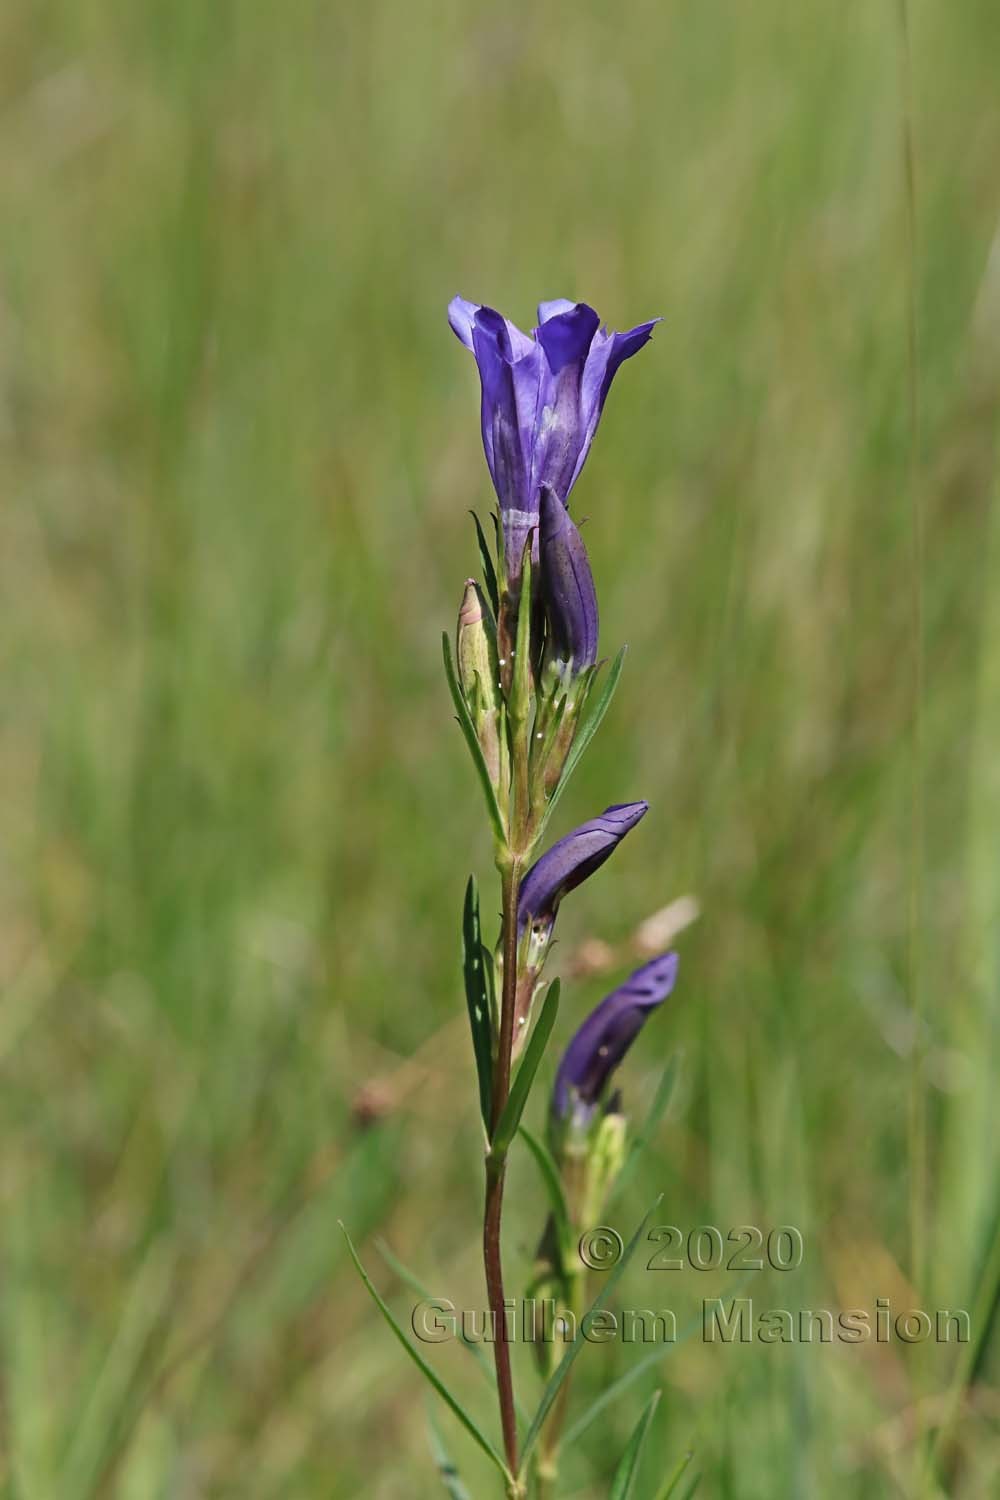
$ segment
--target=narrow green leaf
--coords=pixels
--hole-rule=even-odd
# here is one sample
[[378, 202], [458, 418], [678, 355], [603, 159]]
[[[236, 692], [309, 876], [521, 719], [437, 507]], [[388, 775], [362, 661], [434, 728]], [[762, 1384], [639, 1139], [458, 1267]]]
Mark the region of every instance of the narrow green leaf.
[[[621, 1258], [608, 1277], [601, 1291], [582, 1320], [575, 1337], [544, 1389], [537, 1409], [525, 1439], [521, 1456], [522, 1470], [531, 1451], [540, 1434], [549, 1411], [585, 1340], [583, 1334], [584, 1325], [591, 1326], [596, 1314], [606, 1303], [628, 1265], [662, 1199], [659, 1195], [634, 1233]], [[564, 1440], [564, 1446], [568, 1446], [569, 1438]], [[656, 1352], [662, 1357], [662, 1349]]]
[[492, 608], [495, 623], [499, 615], [499, 596], [496, 573], [482, 526], [475, 511], [470, 511], [475, 525], [478, 546], [483, 572], [484, 586]]
[[483, 1452], [488, 1456], [508, 1483], [513, 1479], [503, 1459], [493, 1445], [423, 1357], [410, 1341], [366, 1273], [348, 1232], [342, 1222], [338, 1220], [354, 1264], [369, 1294], [402, 1347]]
[[534, 1027], [526, 1050], [515, 1075], [505, 1106], [491, 1141], [491, 1155], [499, 1158], [505, 1154], [517, 1130], [529, 1093], [555, 1022], [559, 1004], [560, 980], [554, 979], [548, 988], [540, 1015]]
[[462, 1482], [457, 1469], [445, 1445], [430, 1408], [427, 1413], [429, 1444], [434, 1462], [441, 1477], [445, 1489], [452, 1500], [471, 1500], [469, 1493]]
[[[398, 1259], [384, 1240], [377, 1238], [374, 1242], [378, 1252], [387, 1265], [404, 1284], [417, 1294], [421, 1301], [433, 1301], [433, 1295], [424, 1283]], [[458, 1333], [461, 1341], [476, 1362], [487, 1381], [495, 1387], [495, 1376], [494, 1371], [480, 1344], [467, 1338], [460, 1319]]]
[[576, 734], [561, 776], [546, 809], [539, 832], [544, 826], [586, 749], [600, 725], [611, 703], [619, 681], [627, 648], [624, 644], [620, 649], [612, 664], [599, 695]]
[[646, 1147], [654, 1136], [671, 1099], [679, 1072], [679, 1054], [675, 1053], [669, 1059], [662, 1075], [646, 1118], [630, 1144], [622, 1169], [615, 1182], [609, 1200], [609, 1204], [617, 1199], [622, 1189], [631, 1177]]
[[660, 1393], [657, 1389], [653, 1394], [643, 1411], [631, 1436], [613, 1479], [609, 1500], [631, 1500], [638, 1475], [642, 1450], [654, 1412], [660, 1399]]
[[465, 989], [478, 1081], [481, 1113], [485, 1129], [489, 1132], [492, 1102], [492, 1055], [493, 1045], [491, 1012], [484, 966], [484, 950], [481, 939], [478, 892], [475, 877], [470, 875], [465, 894], [463, 917], [463, 964]]
[[[681, 1330], [676, 1340], [656, 1347], [629, 1367], [620, 1377], [602, 1391], [594, 1401], [570, 1427], [563, 1438], [563, 1445], [570, 1448], [603, 1412], [627, 1389], [640, 1379], [650, 1368], [661, 1365], [663, 1361], [704, 1328], [704, 1311], [696, 1314]], [[741, 1272], [733, 1279], [724, 1295], [728, 1295], [736, 1285], [747, 1277], [760, 1274], [757, 1269], [751, 1267]]]
[[538, 1167], [547, 1193], [555, 1224], [558, 1243], [564, 1263], [570, 1250], [572, 1238], [568, 1210], [558, 1168], [546, 1145], [521, 1123], [519, 1133], [528, 1147]]
[[455, 670], [450, 638], [447, 632], [443, 632], [442, 641], [445, 672], [458, 720], [481, 782], [495, 836], [501, 844], [506, 844], [506, 831], [488, 769]]
[[687, 1451], [681, 1458], [656, 1495], [655, 1500], [669, 1500], [680, 1480], [693, 1458], [693, 1451]]
[[486, 985], [491, 1023], [498, 1031], [499, 1025], [499, 1010], [495, 986], [495, 979], [494, 958], [493, 954], [485, 944], [481, 944], [481, 956]]
[[[401, 1281], [417, 1294], [422, 1301], [433, 1301], [433, 1295], [425, 1284], [403, 1263], [395, 1255], [384, 1239], [376, 1238], [374, 1242], [380, 1256]], [[468, 1337], [460, 1319], [458, 1325], [458, 1337], [464, 1347], [473, 1358], [485, 1380], [496, 1390], [495, 1366], [486, 1355], [481, 1343]], [[515, 1405], [518, 1417], [522, 1423], [526, 1422], [526, 1412], [515, 1394]]]

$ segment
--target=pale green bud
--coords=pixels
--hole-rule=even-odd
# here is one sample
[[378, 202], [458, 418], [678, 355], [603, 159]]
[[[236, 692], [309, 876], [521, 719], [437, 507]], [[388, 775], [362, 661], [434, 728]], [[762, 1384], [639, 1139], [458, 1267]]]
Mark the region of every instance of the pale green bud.
[[458, 621], [456, 652], [458, 673], [463, 692], [471, 709], [476, 688], [476, 678], [480, 679], [483, 691], [492, 707], [499, 707], [499, 670], [497, 662], [495, 629], [482, 593], [474, 580], [470, 579], [466, 583]]
[[499, 709], [501, 703], [495, 629], [488, 607], [476, 582], [470, 579], [466, 584], [458, 621], [456, 653], [459, 680], [493, 784], [499, 785], [501, 754], [499, 727]]
[[627, 1126], [625, 1116], [615, 1111], [603, 1115], [592, 1129], [587, 1154], [586, 1188], [583, 1219], [587, 1223], [598, 1222], [613, 1183], [621, 1171], [625, 1160]]

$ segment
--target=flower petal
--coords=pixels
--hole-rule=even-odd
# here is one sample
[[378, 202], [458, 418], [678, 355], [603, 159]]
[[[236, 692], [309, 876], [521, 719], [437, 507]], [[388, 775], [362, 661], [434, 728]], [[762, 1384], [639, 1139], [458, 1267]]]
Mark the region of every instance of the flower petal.
[[582, 464], [585, 453], [580, 446], [587, 441], [581, 417], [582, 384], [592, 342], [599, 328], [598, 314], [584, 304], [576, 304], [570, 311], [554, 315], [536, 330], [537, 339], [545, 354], [538, 397], [531, 475], [533, 487], [549, 486], [564, 502], [571, 485], [573, 474]]
[[670, 952], [652, 960], [635, 971], [624, 984], [609, 994], [583, 1022], [566, 1049], [557, 1072], [552, 1103], [554, 1114], [564, 1119], [576, 1105], [585, 1120], [600, 1102], [612, 1074], [622, 1060], [651, 1013], [664, 1001], [674, 988], [679, 964], [678, 954]]
[[573, 310], [578, 305], [570, 300], [562, 298], [539, 303], [537, 311], [539, 324], [543, 324], [559, 314]]
[[448, 321], [455, 334], [468, 349], [473, 350], [473, 330], [475, 317], [480, 305], [472, 303], [457, 295], [448, 305]]
[[539, 303], [535, 337], [531, 337], [493, 309], [456, 296], [449, 305], [449, 321], [457, 337], [476, 355], [483, 387], [482, 423], [484, 447], [503, 516], [508, 580], [515, 586], [525, 539], [538, 521], [539, 491], [547, 484], [564, 504], [585, 462], [612, 379], [619, 366], [646, 342], [657, 319], [620, 334], [600, 330], [598, 314], [588, 304], [559, 299]]
[[648, 802], [640, 801], [629, 804], [611, 805], [599, 816], [581, 825], [552, 846], [529, 870], [521, 886], [518, 908], [518, 925], [520, 933], [529, 922], [553, 924], [562, 896], [582, 883], [607, 860], [630, 830], [636, 826], [648, 809]]
[[601, 390], [600, 403], [602, 407], [611, 383], [620, 365], [639, 351], [651, 338], [653, 329], [661, 319], [657, 318], [639, 325], [626, 332], [611, 334], [612, 346], [608, 357]]
[[585, 360], [594, 337], [600, 325], [600, 318], [593, 308], [583, 303], [574, 305], [567, 311], [555, 314], [541, 324], [536, 331], [537, 342], [543, 346], [552, 375], [558, 375], [568, 364]]
[[602, 330], [595, 335], [581, 383], [580, 406], [580, 425], [582, 444], [578, 460], [568, 480], [567, 494], [578, 477], [598, 426], [610, 385], [620, 365], [646, 344], [659, 319], [655, 319], [623, 333], [608, 333]]
[[[543, 356], [540, 348], [492, 309], [480, 307], [474, 316], [473, 349], [480, 372], [482, 388], [481, 422], [484, 447], [500, 506], [504, 534], [507, 576], [512, 583], [516, 581], [527, 536], [538, 521], [537, 491], [531, 484], [530, 469], [535, 411]], [[519, 358], [516, 354], [517, 340], [528, 347]]]

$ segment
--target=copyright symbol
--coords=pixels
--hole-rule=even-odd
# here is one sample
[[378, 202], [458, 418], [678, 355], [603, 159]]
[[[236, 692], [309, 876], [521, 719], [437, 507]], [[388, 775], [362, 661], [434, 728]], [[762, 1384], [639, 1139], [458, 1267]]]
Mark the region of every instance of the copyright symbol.
[[608, 1226], [598, 1226], [581, 1234], [578, 1249], [580, 1258], [584, 1265], [593, 1270], [607, 1270], [613, 1267], [621, 1258], [624, 1252], [624, 1242], [617, 1230]]

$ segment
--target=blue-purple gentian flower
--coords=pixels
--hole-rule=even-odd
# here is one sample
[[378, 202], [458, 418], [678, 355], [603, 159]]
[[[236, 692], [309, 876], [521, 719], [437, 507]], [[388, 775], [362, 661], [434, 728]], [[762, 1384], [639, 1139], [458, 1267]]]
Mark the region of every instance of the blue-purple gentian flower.
[[543, 485], [540, 498], [540, 557], [543, 585], [542, 591], [549, 629], [549, 648], [554, 661], [572, 665], [573, 672], [581, 672], [597, 662], [599, 617], [597, 598], [586, 550], [578, 529], [554, 491]]
[[626, 834], [637, 825], [648, 809], [648, 802], [639, 802], [608, 807], [601, 815], [586, 822], [558, 841], [538, 859], [528, 872], [521, 886], [518, 907], [518, 930], [520, 936], [528, 924], [545, 929], [546, 938], [551, 929], [562, 897], [584, 881], [606, 861]]
[[678, 954], [670, 952], [650, 961], [635, 971], [624, 984], [608, 995], [585, 1020], [571, 1040], [558, 1068], [552, 1099], [552, 1110], [557, 1119], [586, 1125], [601, 1104], [611, 1076], [622, 1060], [651, 1013], [666, 999], [674, 987], [679, 963]]
[[458, 338], [475, 354], [482, 386], [482, 434], [487, 461], [499, 500], [508, 582], [516, 586], [526, 539], [539, 522], [539, 498], [544, 484], [565, 504], [582, 467], [595, 434], [612, 380], [620, 365], [648, 342], [656, 319], [622, 333], [601, 329], [599, 315], [587, 304], [558, 299], [538, 305], [538, 324], [530, 337], [493, 309], [457, 297], [449, 304], [449, 321]]

